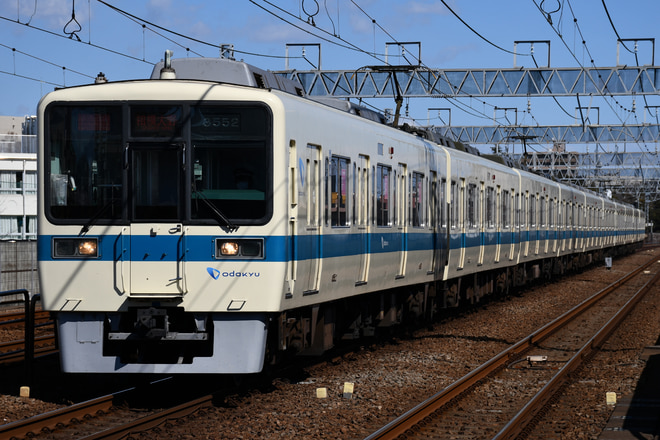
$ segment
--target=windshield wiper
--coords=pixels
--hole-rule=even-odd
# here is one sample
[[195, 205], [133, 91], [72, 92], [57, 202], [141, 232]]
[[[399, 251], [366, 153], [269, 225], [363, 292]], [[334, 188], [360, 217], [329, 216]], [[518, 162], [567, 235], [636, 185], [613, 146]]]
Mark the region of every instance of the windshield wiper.
[[192, 192], [196, 195], [198, 200], [200, 200], [206, 204], [216, 216], [216, 220], [219, 220], [224, 223], [224, 225], [230, 234], [231, 233], [237, 231], [239, 228], [239, 226], [233, 224], [215, 205], [208, 200], [204, 194], [196, 189], [194, 183], [192, 186]]
[[95, 213], [82, 227], [78, 235], [81, 236], [85, 235], [107, 209], [113, 205], [118, 199], [116, 198], [111, 198], [108, 202]]

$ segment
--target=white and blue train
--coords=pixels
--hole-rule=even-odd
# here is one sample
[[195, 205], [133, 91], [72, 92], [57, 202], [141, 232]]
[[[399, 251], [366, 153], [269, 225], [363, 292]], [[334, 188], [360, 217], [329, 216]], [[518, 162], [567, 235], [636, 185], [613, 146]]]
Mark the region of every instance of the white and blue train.
[[387, 126], [379, 115], [344, 101], [309, 99], [293, 82], [240, 62], [220, 59], [166, 59], [148, 80], [108, 82], [98, 77], [96, 84], [55, 90], [39, 102], [39, 230], [38, 255], [43, 307], [56, 314], [63, 371], [70, 372], [131, 373], [252, 373], [286, 352], [320, 353], [341, 339], [366, 335], [408, 319], [430, 319], [438, 310], [507, 291], [510, 287], [570, 270], [638, 246], [644, 240], [644, 214], [633, 207], [462, 151], [419, 130], [415, 133]]

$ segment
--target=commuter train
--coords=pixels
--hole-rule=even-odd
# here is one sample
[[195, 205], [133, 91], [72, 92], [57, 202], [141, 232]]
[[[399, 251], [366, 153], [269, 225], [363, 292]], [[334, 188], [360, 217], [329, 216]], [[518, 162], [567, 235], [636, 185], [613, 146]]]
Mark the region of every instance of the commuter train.
[[306, 97], [298, 83], [241, 62], [224, 59], [166, 59], [144, 80], [109, 82], [100, 75], [95, 84], [60, 89], [46, 95], [39, 103], [39, 182], [38, 255], [43, 307], [56, 315], [62, 366], [64, 372], [133, 373], [253, 373], [291, 353], [314, 354], [328, 350], [340, 340], [371, 335], [379, 329], [415, 319], [428, 321], [443, 308], [477, 302], [486, 295], [507, 293], [510, 288], [575, 269], [639, 245], [644, 240], [644, 214], [633, 207], [475, 155], [420, 128], [398, 129], [388, 125], [381, 115], [346, 101]]

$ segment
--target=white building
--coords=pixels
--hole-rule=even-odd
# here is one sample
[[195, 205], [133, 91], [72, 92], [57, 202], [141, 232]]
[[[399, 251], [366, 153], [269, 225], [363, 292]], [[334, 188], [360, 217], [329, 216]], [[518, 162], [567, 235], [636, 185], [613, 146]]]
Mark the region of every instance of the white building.
[[37, 191], [37, 168], [36, 117], [16, 117], [0, 116], [0, 240], [17, 240], [36, 239]]

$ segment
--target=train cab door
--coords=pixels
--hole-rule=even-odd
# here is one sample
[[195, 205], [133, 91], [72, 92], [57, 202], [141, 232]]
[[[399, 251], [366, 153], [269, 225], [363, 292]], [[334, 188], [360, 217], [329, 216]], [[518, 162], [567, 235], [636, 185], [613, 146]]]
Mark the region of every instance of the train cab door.
[[321, 268], [321, 248], [322, 202], [322, 171], [321, 146], [308, 144], [304, 154], [304, 178], [306, 214], [305, 232], [303, 237], [300, 237], [300, 251], [302, 255], [302, 261], [298, 265], [303, 281], [303, 295], [318, 293]]
[[370, 236], [369, 225], [369, 214], [370, 210], [369, 195], [369, 157], [360, 154], [357, 170], [356, 183], [356, 189], [357, 201], [354, 208], [357, 214], [356, 223], [358, 234], [358, 240], [360, 256], [360, 260], [356, 285], [361, 285], [367, 283], [370, 256], [369, 249]]
[[127, 151], [131, 191], [129, 198], [131, 217], [130, 240], [130, 295], [155, 295], [178, 296], [186, 293], [185, 273], [184, 268], [185, 255], [184, 230], [181, 222], [184, 181], [184, 157], [185, 149], [182, 144], [143, 144], [130, 144]]

